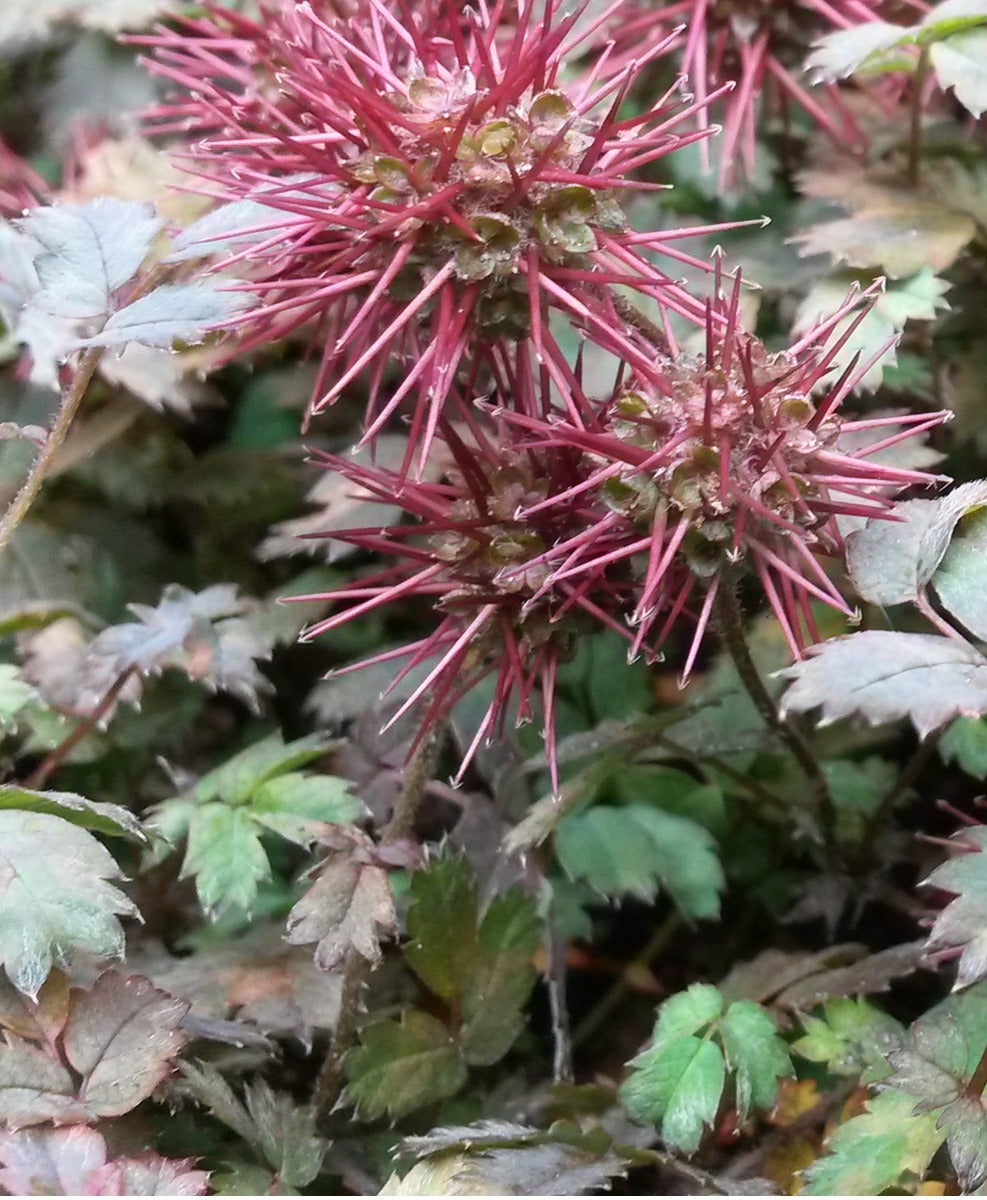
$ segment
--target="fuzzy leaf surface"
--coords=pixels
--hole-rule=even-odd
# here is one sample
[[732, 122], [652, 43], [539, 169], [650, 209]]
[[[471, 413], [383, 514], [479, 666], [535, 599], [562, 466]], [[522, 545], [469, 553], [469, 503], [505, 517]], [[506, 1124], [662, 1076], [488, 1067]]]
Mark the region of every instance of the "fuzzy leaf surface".
[[948, 948], [962, 948], [962, 954], [959, 960], [955, 987], [961, 988], [977, 982], [987, 976], [987, 827], [982, 825], [963, 829], [953, 837], [958, 853], [932, 872], [924, 882], [929, 885], [955, 894], [955, 898], [938, 914], [928, 939], [927, 947], [930, 951]]
[[175, 341], [193, 344], [203, 341], [210, 329], [246, 308], [250, 300], [245, 294], [221, 290], [212, 281], [198, 280], [190, 283], [162, 285], [112, 314], [99, 333], [81, 340], [80, 344], [89, 347], [121, 347], [134, 342], [153, 347], [170, 348]]
[[110, 309], [112, 295], [136, 274], [161, 226], [150, 205], [102, 196], [81, 205], [54, 205], [36, 208], [18, 222], [19, 227], [42, 248], [34, 261], [42, 289], [31, 299], [33, 305], [55, 316], [73, 319], [92, 319], [104, 316]]
[[348, 830], [334, 838], [323, 839], [328, 847], [327, 856], [314, 872], [314, 883], [288, 914], [286, 940], [295, 946], [316, 943], [314, 958], [317, 967], [328, 972], [341, 963], [351, 947], [372, 965], [381, 959], [380, 938], [393, 931], [397, 922], [387, 871], [375, 860], [371, 840], [358, 830]]
[[987, 30], [977, 28], [936, 43], [931, 47], [930, 56], [940, 87], [953, 90], [958, 101], [975, 117], [980, 118], [987, 109]]
[[88, 832], [51, 813], [7, 809], [0, 812], [0, 959], [12, 983], [27, 995], [35, 996], [53, 966], [67, 967], [74, 951], [82, 951], [100, 958], [120, 958], [123, 952], [124, 939], [118, 916], [137, 916], [136, 906], [109, 881], [119, 879], [121, 874], [111, 854]]
[[46, 813], [60, 817], [74, 825], [110, 836], [121, 837], [138, 844], [146, 844], [148, 840], [138, 819], [125, 807], [111, 803], [92, 801], [73, 793], [32, 790], [10, 785], [1, 785], [0, 790], [0, 810], [16, 810]]
[[791, 682], [781, 702], [785, 712], [804, 713], [819, 708], [826, 723], [857, 714], [876, 725], [907, 717], [922, 738], [958, 715], [972, 716], [987, 712], [987, 660], [972, 647], [944, 637], [874, 630], [861, 632], [831, 640], [811, 649], [807, 658], [779, 673]]

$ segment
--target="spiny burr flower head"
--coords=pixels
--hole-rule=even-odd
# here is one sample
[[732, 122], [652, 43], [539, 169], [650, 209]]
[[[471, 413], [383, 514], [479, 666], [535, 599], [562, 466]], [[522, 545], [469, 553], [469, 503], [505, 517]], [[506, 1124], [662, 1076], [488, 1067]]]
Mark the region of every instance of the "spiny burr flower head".
[[364, 467], [347, 459], [325, 456], [322, 463], [372, 496], [399, 504], [414, 522], [331, 535], [392, 559], [395, 565], [327, 595], [343, 608], [305, 632], [308, 639], [376, 608], [418, 597], [428, 597], [440, 619], [433, 633], [396, 653], [407, 659], [395, 681], [425, 663], [427, 672], [391, 720], [396, 720], [419, 700], [427, 704], [421, 730], [440, 720], [482, 678], [493, 675], [493, 696], [461, 769], [467, 767], [483, 738], [497, 731], [511, 713], [520, 721], [533, 717], [532, 694], [541, 692], [547, 754], [553, 781], [557, 785], [553, 713], [557, 666], [573, 654], [577, 637], [606, 626], [628, 637], [620, 616], [629, 602], [628, 573], [623, 564], [590, 580], [548, 586], [547, 549], [578, 534], [584, 525], [580, 504], [560, 501], [523, 520], [518, 514], [551, 496], [561, 497], [581, 478], [582, 453], [569, 449], [523, 449], [505, 427], [489, 440], [479, 429], [466, 441], [445, 423], [440, 437], [454, 462], [440, 483], [414, 481], [393, 472]]
[[[837, 338], [833, 331], [861, 301], [857, 295], [788, 350], [772, 353], [739, 326], [739, 276], [728, 296], [721, 291], [709, 306], [705, 352], [697, 355], [677, 353], [663, 366], [663, 376], [622, 388], [592, 424], [544, 423], [539, 432], [555, 444], [581, 447], [589, 462], [586, 478], [612, 518], [598, 523], [616, 550], [573, 539], [555, 546], [546, 586], [590, 580], [622, 559], [635, 563], [638, 594], [629, 618], [636, 631], [631, 650], [657, 651], [679, 613], [690, 604], [699, 611], [696, 629], [686, 660], [685, 675], [691, 670], [721, 586], [731, 586], [742, 564], [754, 570], [795, 657], [816, 635], [810, 608], [812, 598], [849, 613], [846, 603], [815, 557], [841, 554], [843, 546], [838, 517], [886, 515], [889, 495], [905, 486], [935, 482], [928, 474], [875, 462], [873, 455], [938, 423], [944, 414], [850, 420], [839, 415], [839, 405], [873, 363], [853, 360], [837, 381], [820, 394], [818, 390], [866, 306]], [[845, 436], [872, 438], [864, 447], [843, 448]], [[540, 423], [513, 418], [534, 434]]]
[[[676, 85], [646, 110], [627, 117], [617, 111], [643, 64], [663, 51], [668, 39], [643, 38], [633, 64], [613, 69], [605, 52], [574, 76], [562, 71], [604, 20], [584, 17], [584, 3], [563, 14], [560, 0], [521, 4], [503, 21], [503, 5], [463, 11], [450, 0], [421, 8], [366, 0], [359, 16], [342, 25], [303, 2], [270, 7], [257, 26], [210, 6], [210, 16], [143, 39], [156, 47], [155, 69], [188, 90], [157, 114], [173, 129], [177, 120], [209, 133], [189, 149], [195, 169], [215, 197], [258, 205], [251, 227], [199, 247], [249, 265], [250, 289], [262, 302], [234, 321], [247, 327], [247, 346], [276, 338], [310, 322], [325, 349], [313, 407], [329, 404], [363, 371], [370, 371], [369, 432], [377, 431], [410, 392], [425, 398], [431, 430], [463, 357], [482, 358], [485, 344], [530, 338], [538, 357], [558, 373], [563, 356], [548, 331], [548, 309], [556, 308], [588, 328], [620, 327], [606, 288], [620, 283], [697, 322], [702, 308], [645, 254], [649, 249], [669, 255], [673, 263], [696, 261], [669, 245], [681, 232], [631, 233], [619, 205], [624, 188], [654, 186], [634, 182], [633, 171], [697, 137], [697, 104]], [[378, 406], [384, 367], [397, 358], [412, 364], [396, 391]], [[277, 54], [276, 88], [258, 85], [255, 66], [268, 52]]]
[[812, 88], [803, 77], [804, 62], [814, 43], [825, 34], [892, 16], [897, 8], [913, 14], [924, 7], [920, 0], [742, 0], [674, 0], [670, 3], [643, 5], [612, 32], [620, 44], [632, 43], [626, 53], [633, 54], [633, 42], [643, 28], [652, 29], [656, 21], [668, 28], [680, 26], [681, 67], [701, 101], [727, 83], [734, 86], [722, 103], [723, 136], [719, 143], [721, 184], [727, 182], [739, 167], [748, 176], [754, 169], [757, 116], [764, 107], [781, 112], [791, 103], [804, 111], [815, 125], [839, 143], [857, 150], [863, 148], [863, 136], [833, 84]]

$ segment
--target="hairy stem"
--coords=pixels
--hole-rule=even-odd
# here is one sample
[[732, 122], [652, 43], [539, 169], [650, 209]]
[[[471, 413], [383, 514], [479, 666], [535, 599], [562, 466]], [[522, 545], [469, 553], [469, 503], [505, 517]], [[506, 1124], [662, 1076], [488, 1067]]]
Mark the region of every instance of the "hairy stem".
[[[319, 1119], [327, 1117], [336, 1103], [342, 1090], [342, 1061], [355, 1040], [358, 1029], [361, 1002], [368, 962], [356, 949], [351, 947], [345, 956], [338, 1018], [329, 1049], [319, 1071], [313, 1099]], [[437, 725], [424, 733], [405, 768], [403, 784], [391, 817], [381, 834], [380, 845], [393, 843], [411, 834], [444, 740], [445, 725]]]
[[52, 773], [84, 738], [95, 729], [114, 704], [124, 687], [135, 671], [135, 667], [129, 667], [120, 673], [92, 711], [80, 721], [61, 743], [51, 750], [25, 781], [25, 788], [41, 789]]
[[731, 657], [741, 682], [761, 717], [786, 745], [812, 785], [822, 814], [824, 836], [829, 840], [835, 827], [835, 814], [828, 786], [820, 764], [812, 749], [800, 731], [782, 719], [774, 700], [768, 691], [751, 656], [747, 642], [740, 607], [734, 588], [728, 585], [720, 587], [717, 599], [718, 628], [725, 646]]
[[662, 354], [669, 355], [670, 351], [668, 340], [663, 330], [632, 303], [621, 295], [611, 292], [610, 297], [615, 311], [620, 318], [639, 332]]
[[101, 347], [85, 350], [69, 386], [63, 393], [59, 410], [51, 428], [21, 487], [0, 520], [0, 555], [6, 549], [14, 533], [30, 509], [40, 491], [52, 463], [67, 434], [84, 397], [103, 352]]
[[908, 148], [908, 164], [907, 171], [909, 184], [916, 187], [921, 181], [923, 139], [922, 132], [922, 95], [930, 69], [930, 48], [923, 45], [913, 78], [913, 89], [911, 99], [910, 126]]

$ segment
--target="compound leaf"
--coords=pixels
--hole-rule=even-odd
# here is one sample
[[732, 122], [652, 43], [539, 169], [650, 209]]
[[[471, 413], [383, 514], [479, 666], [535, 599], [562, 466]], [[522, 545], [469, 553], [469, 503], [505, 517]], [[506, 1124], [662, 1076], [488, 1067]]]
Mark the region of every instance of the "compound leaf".
[[982, 825], [963, 829], [952, 838], [958, 854], [932, 872], [924, 882], [928, 885], [953, 893], [955, 897], [937, 916], [928, 940], [927, 949], [962, 948], [955, 988], [965, 987], [987, 977], [987, 826]]

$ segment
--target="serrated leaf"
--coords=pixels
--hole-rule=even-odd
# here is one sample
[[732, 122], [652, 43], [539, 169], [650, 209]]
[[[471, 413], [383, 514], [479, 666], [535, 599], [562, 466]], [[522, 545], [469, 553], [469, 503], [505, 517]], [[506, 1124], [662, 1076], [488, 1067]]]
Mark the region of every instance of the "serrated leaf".
[[128, 607], [140, 619], [112, 626], [99, 633], [89, 645], [79, 671], [87, 691], [101, 697], [116, 678], [128, 670], [146, 674], [169, 668], [182, 669], [189, 677], [256, 703], [257, 690], [267, 686], [253, 659], [270, 656], [270, 647], [257, 641], [243, 617], [252, 603], [238, 595], [235, 585], [218, 584], [197, 593], [171, 583], [164, 588], [157, 606], [133, 604]]
[[952, 838], [957, 854], [932, 872], [925, 880], [925, 884], [954, 894], [955, 898], [937, 915], [927, 943], [927, 949], [962, 948], [962, 954], [959, 960], [955, 988], [963, 988], [987, 977], [987, 826], [973, 826], [961, 830]]
[[211, 802], [195, 808], [189, 818], [187, 847], [181, 870], [181, 878], [194, 878], [200, 902], [208, 913], [217, 914], [228, 908], [236, 908], [249, 912], [256, 898], [258, 884], [271, 876], [270, 864], [261, 842], [258, 828], [247, 811], [218, 802]]
[[741, 1000], [731, 1004], [720, 1022], [719, 1029], [728, 1068], [736, 1074], [736, 1102], [741, 1121], [753, 1108], [772, 1109], [777, 1101], [779, 1079], [794, 1074], [786, 1044], [779, 1036], [774, 1022], [763, 1007], [752, 1002]]
[[[945, 1131], [948, 1150], [960, 1185], [964, 1192], [972, 1192], [987, 1180], [987, 1095], [974, 1093], [969, 1086], [972, 1074], [978, 1068], [983, 1051], [984, 1014], [973, 990], [956, 999], [952, 1008], [939, 1006], [912, 1025], [910, 1042], [887, 1057], [892, 1069], [886, 1086], [895, 1086], [916, 1099], [915, 1112], [937, 1114], [937, 1130]], [[973, 1030], [961, 1017], [963, 1007], [975, 1008]]]
[[76, 1082], [66, 1067], [40, 1048], [13, 1035], [8, 1035], [0, 1044], [0, 1119], [12, 1130], [49, 1121], [63, 1123], [85, 1120], [87, 1116], [85, 1106], [76, 1098]]
[[254, 743], [200, 778], [192, 789], [191, 796], [198, 803], [219, 799], [232, 806], [245, 804], [263, 783], [279, 775], [287, 774], [324, 756], [335, 743], [323, 734], [314, 734], [286, 743], [275, 733]]
[[801, 713], [819, 708], [826, 723], [856, 714], [875, 725], [908, 718], [922, 738], [958, 715], [976, 716], [987, 711], [987, 660], [972, 647], [944, 637], [873, 630], [834, 639], [809, 650], [807, 658], [779, 673], [791, 682], [782, 699], [783, 711]]
[[890, 1071], [885, 1060], [888, 1053], [902, 1044], [906, 1035], [904, 1028], [894, 1018], [878, 1009], [861, 997], [833, 997], [824, 1002], [821, 1016], [804, 1015], [801, 1019], [805, 1034], [791, 1045], [793, 1051], [812, 1062], [823, 1063], [833, 1075], [859, 1077], [863, 1084], [870, 1084], [886, 1077]]
[[341, 824], [350, 822], [363, 815], [364, 807], [353, 794], [347, 781], [335, 777], [293, 772], [278, 776], [261, 784], [251, 797], [249, 811], [253, 819], [286, 839], [303, 845], [313, 841], [323, 824]]
[[944, 1134], [936, 1128], [935, 1114], [915, 1114], [913, 1097], [895, 1090], [880, 1092], [867, 1102], [867, 1111], [842, 1123], [829, 1138], [826, 1145], [828, 1152], [807, 1169], [802, 1194], [822, 1196], [833, 1195], [880, 1195], [910, 1174], [922, 1179], [934, 1154], [944, 1140]]
[[51, 971], [36, 998], [31, 999], [16, 990], [4, 977], [0, 976], [0, 1027], [11, 1032], [24, 1039], [50, 1045], [60, 1036], [68, 1016], [69, 988], [66, 976], [61, 971]]
[[302, 1188], [311, 1183], [319, 1173], [328, 1143], [315, 1133], [316, 1114], [311, 1106], [300, 1104], [287, 1093], [274, 1091], [261, 1079], [246, 1087], [244, 1094], [246, 1109], [256, 1130], [260, 1149], [282, 1183], [292, 1189]]
[[432, 1016], [415, 1010], [403, 1012], [399, 1021], [381, 1021], [366, 1027], [361, 1032], [360, 1045], [349, 1051], [343, 1061], [347, 1084], [344, 1095], [362, 1118], [370, 1120], [386, 1115], [396, 1118], [414, 1110], [456, 1094], [466, 1081], [467, 1070], [446, 1027]]
[[372, 964], [381, 959], [380, 938], [394, 930], [396, 919], [387, 871], [374, 860], [371, 840], [357, 830], [349, 830], [335, 842], [330, 842], [327, 857], [314, 871], [315, 881], [290, 912], [287, 921], [286, 941], [296, 945], [316, 943], [314, 959], [317, 967], [327, 971], [340, 964], [351, 948]]
[[430, 861], [425, 869], [414, 874], [411, 881], [407, 925], [409, 940], [403, 948], [404, 955], [410, 966], [431, 991], [445, 999], [461, 995], [473, 971], [477, 940], [478, 899], [475, 879], [466, 859], [455, 855], [444, 855]]
[[568, 815], [558, 824], [554, 846], [560, 863], [569, 876], [583, 880], [606, 896], [632, 895], [652, 902], [661, 886], [687, 915], [698, 918], [716, 917], [719, 913], [719, 893], [724, 885], [722, 870], [713, 850], [715, 843], [709, 832], [693, 820], [644, 805], [619, 807], [596, 806], [583, 813]]
[[149, 1152], [138, 1158], [109, 1160], [106, 1144], [99, 1132], [86, 1126], [79, 1125], [66, 1128], [24, 1130], [12, 1133], [0, 1133], [0, 1183], [10, 1194], [31, 1195], [101, 1195], [178, 1196], [201, 1195], [207, 1190], [208, 1172], [196, 1170], [192, 1159], [167, 1159]]
[[139, 844], [146, 844], [148, 840], [138, 819], [127, 809], [119, 805], [92, 801], [73, 793], [31, 790], [10, 785], [0, 785], [0, 810], [11, 809], [47, 813], [61, 817], [74, 825], [111, 836], [122, 837]]
[[114, 858], [91, 834], [50, 813], [0, 810], [0, 959], [15, 986], [28, 995], [35, 996], [53, 966], [66, 967], [75, 951], [83, 951], [99, 958], [120, 958], [123, 952], [124, 936], [117, 917], [138, 915], [134, 904], [108, 881], [122, 877]]
[[843, 263], [854, 269], [881, 268], [894, 279], [907, 278], [926, 269], [937, 275], [951, 266], [976, 233], [976, 224], [968, 214], [915, 196], [908, 192], [890, 194], [851, 217], [833, 219], [809, 228], [796, 238], [804, 256], [827, 254], [835, 263]]
[[506, 1195], [576, 1195], [607, 1187], [612, 1177], [626, 1172], [621, 1160], [610, 1148], [610, 1140], [599, 1128], [582, 1133], [578, 1128], [554, 1126], [547, 1131], [508, 1122], [487, 1120], [467, 1126], [434, 1129], [426, 1136], [406, 1138], [400, 1145], [400, 1154], [420, 1158], [420, 1162], [402, 1177], [392, 1174], [379, 1195], [491, 1194]]
[[471, 1065], [490, 1065], [500, 1060], [513, 1045], [524, 1025], [524, 1009], [535, 983], [536, 975], [531, 959], [540, 942], [541, 928], [535, 904], [516, 888], [494, 898], [483, 917], [476, 935], [476, 952], [461, 1002], [462, 1024], [460, 1039], [464, 1060]]
[[958, 101], [978, 119], [987, 109], [987, 30], [975, 29], [936, 43], [931, 47], [930, 56], [940, 87], [953, 90]]
[[81, 205], [53, 205], [34, 209], [16, 224], [41, 247], [34, 262], [42, 288], [31, 300], [32, 305], [55, 316], [72, 319], [97, 319], [110, 311], [112, 295], [136, 274], [161, 226], [150, 205], [108, 196], [102, 196]]
[[[950, 286], [948, 282], [939, 278], [927, 266], [908, 277], [889, 280], [859, 321], [859, 308], [851, 311], [835, 326], [827, 344], [832, 345], [840, 341], [843, 360], [848, 361], [858, 353], [862, 362], [872, 360], [883, 348], [885, 353], [876, 359], [858, 385], [867, 390], [873, 390], [881, 384], [885, 369], [895, 364], [897, 357], [894, 341], [910, 320], [931, 321], [946, 304], [944, 297]], [[851, 273], [838, 273], [816, 281], [799, 304], [793, 326], [793, 333], [803, 334], [822, 318], [833, 312], [845, 302], [849, 286], [860, 281]], [[829, 381], [827, 376], [816, 385], [821, 391]]]
[[649, 1122], [659, 1127], [663, 1142], [687, 1154], [693, 1154], [698, 1148], [704, 1129], [712, 1127], [723, 1091], [725, 1076], [723, 1056], [716, 1044], [691, 1035], [666, 1041], [646, 1051], [632, 1061], [632, 1073], [620, 1090], [621, 1099], [630, 1116], [641, 1123]]
[[912, 40], [914, 30], [881, 21], [872, 21], [835, 31], [819, 40], [806, 60], [805, 69], [814, 74], [817, 80], [835, 80], [845, 78], [859, 71], [866, 73], [870, 60], [881, 63], [887, 51]]
[[244, 293], [220, 290], [219, 285], [211, 281], [198, 280], [190, 283], [162, 285], [112, 314], [97, 334], [80, 340], [79, 345], [89, 347], [120, 347], [136, 341], [147, 346], [169, 348], [177, 341], [193, 344], [203, 341], [210, 331], [249, 306], [253, 299]]
[[[872, 603], [887, 605], [916, 601], [925, 587], [934, 579], [949, 549], [958, 524], [965, 519], [974, 518], [987, 504], [987, 481], [977, 480], [959, 486], [936, 500], [910, 500], [896, 504], [891, 513], [893, 520], [869, 519], [864, 527], [847, 536], [847, 564], [855, 587], [862, 598]], [[963, 567], [968, 566], [968, 557], [958, 550], [958, 578], [952, 581], [955, 590], [960, 590]]]
[[171, 1070], [172, 1062], [189, 1038], [178, 1028], [190, 1005], [156, 989], [147, 979], [111, 971], [102, 974], [90, 991], [76, 990], [71, 993], [69, 1015], [63, 1041], [66, 1060], [82, 1077], [78, 1095], [90, 1111], [101, 1116], [118, 1116], [128, 1112], [149, 1095]]

